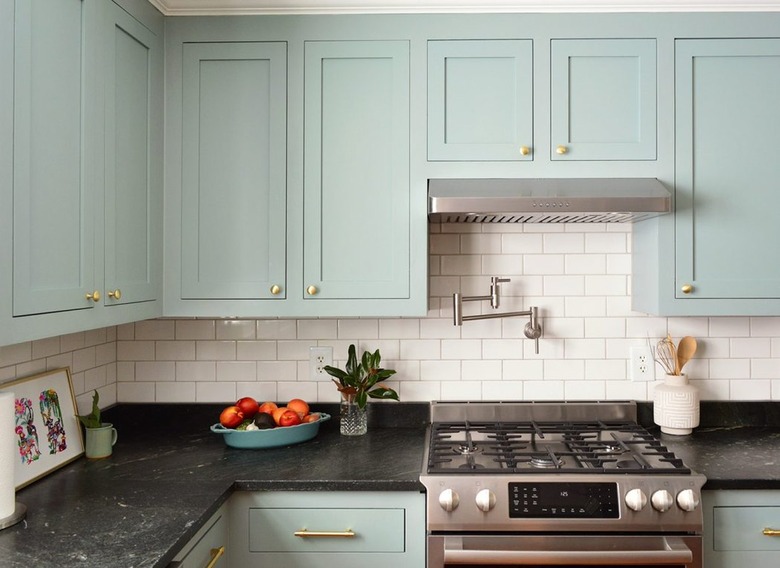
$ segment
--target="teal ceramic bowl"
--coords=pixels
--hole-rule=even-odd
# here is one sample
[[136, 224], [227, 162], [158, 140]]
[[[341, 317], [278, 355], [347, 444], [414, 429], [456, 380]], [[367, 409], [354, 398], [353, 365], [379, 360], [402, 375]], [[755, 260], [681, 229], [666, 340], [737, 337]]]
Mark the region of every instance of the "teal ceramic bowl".
[[332, 417], [326, 413], [319, 412], [321, 420], [292, 426], [261, 430], [238, 430], [226, 428], [219, 424], [211, 425], [211, 431], [217, 434], [222, 435], [227, 446], [244, 449], [255, 449], [270, 448], [293, 445], [312, 439], [317, 435], [321, 423], [328, 420]]

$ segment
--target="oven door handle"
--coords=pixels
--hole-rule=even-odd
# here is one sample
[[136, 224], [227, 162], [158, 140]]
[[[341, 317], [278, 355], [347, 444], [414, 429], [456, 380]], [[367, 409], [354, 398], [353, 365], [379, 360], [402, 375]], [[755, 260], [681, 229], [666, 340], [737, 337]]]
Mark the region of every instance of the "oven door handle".
[[[608, 566], [615, 565], [636, 566], [659, 565], [689, 565], [693, 559], [693, 553], [682, 540], [672, 537], [663, 538], [666, 547], [655, 550], [638, 550], [634, 549], [618, 550], [613, 549], [593, 550], [497, 550], [465, 549], [457, 546], [450, 548], [445, 547], [444, 554], [445, 564], [500, 565], [546, 565], [553, 566], [570, 564]], [[446, 538], [447, 544], [452, 545], [458, 538]]]

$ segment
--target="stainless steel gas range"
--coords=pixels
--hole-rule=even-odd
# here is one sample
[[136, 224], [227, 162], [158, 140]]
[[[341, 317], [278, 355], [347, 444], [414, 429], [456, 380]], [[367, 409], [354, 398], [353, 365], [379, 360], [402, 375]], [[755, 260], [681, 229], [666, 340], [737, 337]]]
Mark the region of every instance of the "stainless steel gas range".
[[625, 566], [702, 568], [702, 512], [699, 503], [705, 477], [692, 471], [638, 422], [635, 402], [433, 402], [421, 481], [427, 489], [428, 568], [451, 566]]

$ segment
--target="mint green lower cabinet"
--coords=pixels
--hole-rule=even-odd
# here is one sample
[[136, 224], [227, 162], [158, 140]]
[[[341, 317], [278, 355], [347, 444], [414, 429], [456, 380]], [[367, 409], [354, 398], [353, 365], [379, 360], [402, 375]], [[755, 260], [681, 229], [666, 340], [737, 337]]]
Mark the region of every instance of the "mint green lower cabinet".
[[551, 44], [551, 138], [550, 159], [555, 160], [575, 161], [582, 160], [656, 160], [656, 39], [552, 39]]
[[[780, 538], [776, 535], [780, 529], [780, 491], [764, 490], [728, 490], [724, 491], [703, 491], [703, 501], [704, 523], [704, 565], [708, 568], [743, 568], [747, 566], [780, 566]], [[774, 530], [774, 535], [765, 533]]]
[[479, 161], [484, 160], [507, 161], [533, 160], [533, 48], [531, 39], [507, 40], [428, 40], [428, 161]]
[[163, 157], [162, 136], [162, 39], [113, 2], [106, 2], [108, 22], [106, 26], [105, 121], [105, 294], [102, 302], [110, 306], [155, 300], [161, 295], [162, 257], [160, 244], [162, 240]]
[[368, 299], [404, 299], [410, 297], [410, 222], [409, 131], [409, 42], [403, 41], [306, 41], [305, 46], [304, 79], [304, 190], [303, 242], [304, 288], [294, 292], [310, 301]]
[[286, 566], [298, 568], [318, 568], [322, 566], [338, 566], [344, 568], [396, 568], [400, 566], [425, 567], [425, 503], [423, 494], [408, 492], [301, 492], [236, 492], [230, 499], [231, 561], [234, 566]]
[[176, 253], [181, 255], [181, 277], [180, 294], [182, 299], [284, 299], [286, 292], [286, 132], [287, 124], [286, 77], [287, 69], [285, 42], [236, 42], [232, 43], [187, 43], [183, 45], [181, 112], [182, 176], [180, 201], [172, 204], [181, 216], [180, 246]]
[[97, 180], [91, 175], [93, 165], [87, 144], [95, 135], [95, 113], [90, 112], [97, 104], [94, 80], [96, 45], [86, 28], [94, 29], [97, 5], [95, 0], [31, 0], [15, 2], [14, 29], [13, 218], [13, 316], [93, 308], [97, 304], [85, 296], [96, 289], [94, 245]]
[[174, 560], [168, 564], [168, 568], [229, 568], [231, 555], [229, 515], [228, 514], [228, 504], [221, 506], [186, 545], [174, 556]]

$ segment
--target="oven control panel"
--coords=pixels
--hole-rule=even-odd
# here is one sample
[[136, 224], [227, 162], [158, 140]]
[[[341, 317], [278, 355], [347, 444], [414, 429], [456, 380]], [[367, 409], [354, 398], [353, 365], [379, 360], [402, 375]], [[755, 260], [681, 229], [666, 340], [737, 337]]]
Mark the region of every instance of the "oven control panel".
[[526, 482], [521, 483], [509, 483], [509, 518], [575, 518], [608, 519], [619, 518], [618, 488], [616, 483], [606, 482], [586, 482], [582, 483], [554, 482]]

